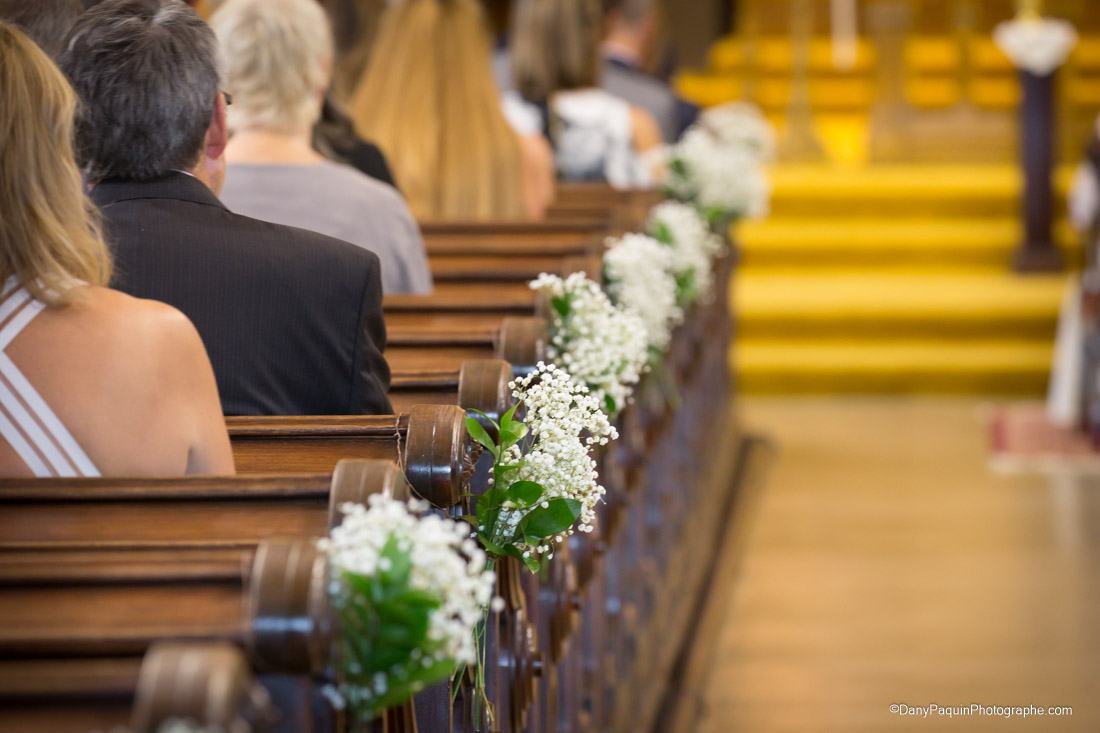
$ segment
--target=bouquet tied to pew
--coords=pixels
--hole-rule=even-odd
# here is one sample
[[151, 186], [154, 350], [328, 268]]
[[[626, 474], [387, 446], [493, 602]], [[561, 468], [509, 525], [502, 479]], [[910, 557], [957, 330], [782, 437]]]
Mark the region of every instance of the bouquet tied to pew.
[[[469, 433], [493, 456], [493, 474], [488, 491], [473, 498], [475, 515], [464, 517], [491, 558], [514, 557], [532, 572], [538, 572], [545, 561], [553, 557], [553, 547], [578, 529], [586, 533], [593, 530], [596, 506], [604, 494], [590, 449], [596, 444], [605, 445], [619, 436], [587, 387], [556, 366], [539, 363], [536, 372], [510, 383], [517, 405], [502, 416], [500, 422], [489, 421], [498, 435], [492, 436], [475, 417], [466, 418]], [[515, 418], [519, 407], [525, 410], [524, 423]]]
[[763, 166], [774, 153], [774, 131], [756, 108], [741, 102], [706, 110], [696, 124], [688, 129], [677, 143], [661, 148], [657, 156], [667, 169], [664, 187], [669, 196], [697, 207], [717, 234], [727, 236], [730, 225], [742, 218], [758, 218], [766, 215], [769, 207], [770, 186]]
[[428, 503], [414, 500], [405, 503], [383, 495], [370, 496], [368, 505], [346, 504], [341, 508], [346, 518], [319, 545], [329, 558], [331, 573], [329, 592], [340, 623], [339, 683], [324, 690], [338, 707], [346, 707], [357, 722], [370, 721], [385, 708], [402, 703], [426, 687], [449, 678], [459, 667], [477, 662], [475, 631], [492, 599], [494, 576], [485, 554], [469, 536], [467, 525], [426, 513]]
[[644, 324], [640, 316], [613, 304], [598, 284], [582, 273], [574, 273], [566, 278], [544, 273], [529, 284], [532, 289], [549, 297], [551, 308], [551, 333], [548, 355], [554, 364], [559, 364], [578, 382], [585, 385], [610, 419], [630, 401], [633, 388], [647, 367], [647, 343]]
[[671, 250], [650, 236], [639, 234], [626, 234], [622, 238], [609, 238], [603, 261], [603, 275], [607, 292], [612, 302], [641, 318], [651, 362], [657, 362], [669, 345], [673, 328], [682, 321], [683, 311], [677, 304], [677, 286], [673, 271], [673, 263]]
[[723, 240], [708, 228], [708, 224], [694, 207], [684, 203], [670, 200], [661, 203], [652, 210], [648, 224], [649, 233], [659, 242], [670, 249], [669, 266], [676, 283], [676, 304], [683, 308], [711, 295], [713, 284], [713, 260], [722, 252]]

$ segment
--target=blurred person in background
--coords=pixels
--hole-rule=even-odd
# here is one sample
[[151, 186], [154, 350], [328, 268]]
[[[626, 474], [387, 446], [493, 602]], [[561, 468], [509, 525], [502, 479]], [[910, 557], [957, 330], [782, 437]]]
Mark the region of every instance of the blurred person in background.
[[211, 18], [226, 67], [226, 87], [233, 99], [228, 119], [231, 136], [227, 151], [228, 169], [221, 199], [234, 211], [257, 219], [304, 228], [353, 243], [378, 255], [382, 265], [382, 280], [385, 293], [428, 293], [433, 288], [427, 258], [417, 225], [398, 191], [348, 166], [326, 160], [312, 148], [312, 129], [318, 120], [328, 84], [333, 52], [328, 20], [316, 0], [226, 0]]
[[548, 146], [537, 129], [519, 133], [505, 116], [490, 66], [490, 41], [480, 0], [404, 0], [388, 8], [375, 39], [370, 62], [349, 106], [359, 134], [381, 146], [391, 164], [398, 184], [418, 220], [476, 220], [541, 218], [553, 197], [553, 170]]
[[676, 141], [698, 116], [699, 108], [677, 96], [666, 81], [649, 74], [646, 67], [659, 37], [660, 14], [656, 6], [656, 0], [603, 0], [605, 35], [601, 48], [603, 63], [601, 74], [601, 86], [610, 93], [644, 109], [652, 115], [660, 127], [663, 140], [670, 143]]
[[518, 0], [514, 8], [511, 59], [514, 87], [524, 99], [540, 108], [544, 132], [552, 144], [558, 178], [567, 181], [604, 181], [617, 188], [646, 188], [653, 184], [654, 170], [644, 157], [661, 143], [660, 128], [650, 113], [601, 88], [600, 72], [602, 65], [600, 50], [604, 24], [600, 0]]

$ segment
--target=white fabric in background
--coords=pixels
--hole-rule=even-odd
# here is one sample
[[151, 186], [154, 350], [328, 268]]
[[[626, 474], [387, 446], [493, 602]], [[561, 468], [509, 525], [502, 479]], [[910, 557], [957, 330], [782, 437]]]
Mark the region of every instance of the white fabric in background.
[[1080, 278], [1076, 276], [1068, 281], [1060, 308], [1050, 381], [1048, 388], [1046, 410], [1048, 419], [1052, 424], [1067, 428], [1074, 428], [1079, 424], [1082, 392], [1082, 375], [1084, 340], [1083, 327], [1081, 316], [1081, 289]]
[[553, 129], [556, 166], [561, 177], [568, 181], [605, 180], [613, 187], [620, 189], [647, 188], [653, 186], [652, 176], [646, 164], [635, 150], [633, 140], [633, 126], [630, 104], [600, 89], [592, 89], [559, 92], [553, 96], [553, 115], [561, 124], [561, 129]]

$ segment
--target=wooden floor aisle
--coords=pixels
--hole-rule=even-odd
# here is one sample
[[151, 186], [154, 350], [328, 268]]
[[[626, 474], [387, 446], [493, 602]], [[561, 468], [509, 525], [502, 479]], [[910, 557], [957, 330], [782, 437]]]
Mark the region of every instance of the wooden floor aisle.
[[[924, 398], [761, 398], [745, 401], [745, 424], [774, 436], [781, 452], [759, 506], [718, 640], [714, 640], [702, 715], [696, 733], [770, 733], [784, 731], [1100, 731], [1100, 479], [993, 476], [988, 470], [981, 405], [976, 399]], [[950, 716], [891, 713], [891, 705], [922, 707], [934, 704], [944, 707], [997, 706], [1071, 706], [1072, 716], [1012, 718], [975, 714]]]

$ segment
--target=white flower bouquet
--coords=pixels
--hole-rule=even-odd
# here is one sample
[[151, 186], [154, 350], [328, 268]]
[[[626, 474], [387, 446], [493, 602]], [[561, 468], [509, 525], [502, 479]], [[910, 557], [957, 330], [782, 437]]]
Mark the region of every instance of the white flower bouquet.
[[325, 690], [337, 705], [346, 705], [357, 722], [373, 719], [386, 707], [402, 703], [427, 686], [448, 678], [462, 665], [473, 665], [478, 660], [474, 634], [491, 600], [494, 577], [484, 553], [471, 538], [467, 525], [423, 512], [429, 507], [425, 502], [411, 501], [407, 504], [382, 495], [370, 496], [369, 505], [347, 504], [342, 507], [345, 519], [319, 546], [329, 557], [331, 573], [330, 592], [340, 623], [340, 683]]
[[647, 343], [652, 352], [663, 353], [670, 341], [672, 328], [682, 320], [683, 313], [677, 304], [677, 285], [673, 274], [672, 251], [652, 237], [639, 234], [628, 234], [618, 239], [609, 239], [603, 262], [604, 280], [612, 302], [641, 318], [645, 331]]
[[566, 278], [544, 273], [530, 284], [531, 288], [548, 296], [551, 304], [551, 337], [547, 355], [580, 383], [584, 384], [610, 418], [628, 403], [634, 385], [639, 381], [647, 363], [647, 342], [643, 322], [635, 313], [616, 307], [598, 285], [581, 273], [575, 273]]
[[671, 270], [675, 279], [677, 304], [682, 308], [710, 295], [713, 284], [713, 261], [723, 249], [724, 241], [712, 232], [697, 210], [690, 205], [675, 201], [665, 201], [654, 208], [651, 212], [648, 225], [649, 233], [659, 242], [671, 249]]
[[[483, 547], [493, 556], [518, 558], [531, 572], [538, 572], [543, 560], [553, 557], [553, 546], [577, 529], [592, 531], [596, 506], [604, 494], [589, 448], [619, 437], [589, 390], [556, 366], [539, 363], [537, 371], [512, 383], [516, 406], [494, 424], [498, 434], [495, 440], [473, 416], [467, 419], [468, 431], [494, 456], [493, 479], [489, 490], [475, 499], [475, 516], [464, 517], [473, 526]], [[519, 406], [525, 407], [525, 423], [516, 421], [513, 416]]]
[[696, 126], [689, 129], [680, 141], [664, 150], [665, 162], [668, 170], [665, 187], [670, 196], [697, 206], [717, 232], [721, 233], [727, 225], [741, 218], [758, 218], [766, 215], [769, 207], [770, 187], [759, 156], [754, 150], [745, 146], [724, 143], [703, 127]]
[[757, 106], [743, 102], [730, 102], [705, 109], [700, 113], [698, 124], [712, 135], [721, 145], [741, 148], [754, 155], [760, 163], [770, 161], [775, 157], [776, 147], [776, 136], [774, 128]]
[[669, 196], [694, 205], [700, 210], [716, 233], [726, 235], [730, 224], [741, 218], [758, 218], [768, 214], [770, 187], [763, 165], [775, 155], [775, 133], [771, 125], [754, 105], [736, 102], [707, 109], [677, 143], [661, 148], [656, 155], [667, 169], [664, 186]]

